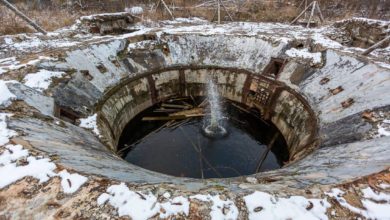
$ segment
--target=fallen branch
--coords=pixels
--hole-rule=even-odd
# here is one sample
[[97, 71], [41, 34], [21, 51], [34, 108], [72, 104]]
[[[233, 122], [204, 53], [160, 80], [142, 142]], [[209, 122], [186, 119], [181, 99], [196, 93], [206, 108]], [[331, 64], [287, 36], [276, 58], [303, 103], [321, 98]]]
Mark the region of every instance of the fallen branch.
[[24, 20], [35, 29], [45, 35], [47, 34], [47, 32], [31, 19], [29, 18], [24, 14], [20, 11], [13, 5], [7, 1], [5, 0], [0, 0], [0, 4], [1, 3], [11, 10], [21, 18]]
[[204, 114], [203, 108], [192, 108], [194, 109], [185, 110], [177, 112], [170, 114], [168, 115], [171, 116], [186, 115], [193, 115]]
[[176, 120], [181, 120], [189, 118], [198, 117], [202, 117], [206, 114], [189, 114], [187, 115], [182, 115], [164, 116], [160, 116], [148, 117], [144, 117], [143, 116], [142, 121], [159, 121]]
[[164, 103], [160, 105], [162, 106], [160, 107], [169, 108], [184, 109], [189, 109], [189, 106], [185, 105], [171, 104]]
[[364, 55], [368, 55], [373, 51], [379, 48], [380, 47], [384, 46], [387, 42], [390, 42], [390, 36], [387, 36], [387, 37], [370, 47], [361, 54]]

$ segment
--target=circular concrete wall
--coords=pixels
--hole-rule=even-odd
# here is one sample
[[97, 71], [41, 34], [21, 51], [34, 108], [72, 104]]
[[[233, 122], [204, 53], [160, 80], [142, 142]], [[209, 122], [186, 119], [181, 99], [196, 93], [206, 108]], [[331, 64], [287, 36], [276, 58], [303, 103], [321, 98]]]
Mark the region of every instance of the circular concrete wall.
[[216, 80], [221, 97], [245, 104], [248, 108], [256, 108], [263, 119], [272, 121], [281, 132], [285, 139], [291, 156], [290, 161], [300, 158], [308, 153], [315, 147], [318, 129], [315, 115], [305, 100], [300, 95], [284, 84], [265, 77], [256, 75], [248, 71], [229, 68], [204, 67], [194, 68], [181, 68], [162, 70], [143, 74], [136, 77], [127, 77], [107, 92], [97, 106], [98, 122], [104, 142], [115, 152], [121, 134], [125, 126], [138, 114], [156, 103], [173, 96], [206, 96], [205, 86], [210, 76]]

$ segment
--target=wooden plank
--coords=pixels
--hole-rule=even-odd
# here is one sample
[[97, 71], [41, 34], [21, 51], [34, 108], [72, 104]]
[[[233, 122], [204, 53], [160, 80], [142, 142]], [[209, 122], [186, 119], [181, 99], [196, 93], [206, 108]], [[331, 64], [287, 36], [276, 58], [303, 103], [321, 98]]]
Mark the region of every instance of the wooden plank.
[[313, 4], [310, 16], [306, 27], [309, 28], [311, 23], [312, 17], [313, 19], [314, 12], [316, 7], [315, 6], [317, 2], [315, 1], [314, 0]]
[[175, 120], [180, 120], [189, 118], [194, 117], [202, 117], [205, 115], [203, 114], [189, 114], [187, 115], [183, 115], [165, 116], [158, 116], [144, 117], [143, 116], [142, 121], [158, 121]]
[[368, 55], [373, 51], [376, 49], [378, 49], [378, 48], [383, 46], [388, 42], [390, 42], [390, 36], [387, 36], [386, 38], [382, 40], [370, 47], [361, 54], [364, 55]]
[[322, 14], [322, 12], [320, 8], [319, 4], [317, 1], [316, 5], [319, 15], [320, 19], [322, 23], [324, 22], [324, 18]]
[[232, 22], [234, 21], [232, 17], [223, 3], [221, 1], [221, 4], [228, 16]]
[[221, 18], [220, 7], [220, 0], [217, 0], [217, 4], [218, 16], [218, 24], [222, 23], [221, 22]]
[[297, 17], [289, 24], [294, 24], [304, 13], [308, 10], [313, 3], [314, 2], [310, 3]]
[[170, 114], [168, 115], [170, 116], [185, 115], [189, 115], [204, 114], [203, 109], [204, 108], [192, 108], [194, 109], [185, 110]]
[[164, 6], [170, 15], [173, 21], [175, 19], [172, 13], [169, 8], [166, 4], [164, 0], [160, 0], [161, 2]]
[[164, 103], [160, 105], [162, 106], [160, 107], [168, 108], [183, 109], [189, 109], [190, 107], [185, 105], [171, 104]]

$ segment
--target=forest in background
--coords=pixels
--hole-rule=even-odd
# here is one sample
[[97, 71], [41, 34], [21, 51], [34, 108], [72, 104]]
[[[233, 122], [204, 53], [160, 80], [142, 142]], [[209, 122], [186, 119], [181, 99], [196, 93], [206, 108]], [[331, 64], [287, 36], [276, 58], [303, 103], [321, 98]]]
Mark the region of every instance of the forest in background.
[[[156, 11], [157, 0], [8, 0], [12, 3], [28, 16], [34, 20], [46, 30], [51, 31], [73, 24], [80, 16], [98, 13], [115, 12], [124, 11], [124, 9], [136, 6], [140, 6], [144, 8], [144, 13], [143, 18], [147, 20], [161, 20], [170, 18], [167, 12], [160, 7]], [[302, 11], [302, 7], [298, 8], [303, 0], [224, 0], [222, 1], [235, 21], [268, 22], [288, 22], [292, 20]], [[390, 0], [318, 0], [325, 18], [329, 21], [338, 20], [353, 17], [363, 17], [386, 20], [390, 19]], [[214, 0], [165, 0], [173, 12], [176, 17], [200, 17], [210, 20], [214, 17], [215, 9]], [[29, 26], [4, 6], [0, 5], [0, 35], [34, 32]], [[227, 15], [223, 10], [222, 17], [227, 20]], [[308, 0], [309, 3], [313, 0]]]

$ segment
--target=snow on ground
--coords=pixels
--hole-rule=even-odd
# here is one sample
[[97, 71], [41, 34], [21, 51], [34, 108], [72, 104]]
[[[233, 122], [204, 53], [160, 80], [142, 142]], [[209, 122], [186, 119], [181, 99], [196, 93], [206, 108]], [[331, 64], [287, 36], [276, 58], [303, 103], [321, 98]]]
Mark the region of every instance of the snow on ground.
[[162, 212], [160, 212], [160, 218], [167, 218], [171, 216], [174, 216], [180, 213], [181, 213], [187, 216], [189, 213], [190, 207], [190, 203], [187, 198], [186, 198], [182, 196], [178, 196], [169, 201], [164, 203], [160, 203], [161, 210], [165, 210]]
[[91, 129], [95, 135], [100, 136], [100, 132], [98, 128], [96, 120], [97, 120], [97, 114], [93, 114], [95, 115], [89, 116], [90, 117], [80, 119], [80, 124], [79, 126], [84, 128]]
[[311, 64], [314, 65], [321, 64], [322, 60], [322, 56], [320, 52], [314, 53], [308, 52], [310, 51], [306, 48], [302, 49], [291, 48], [285, 52], [287, 56], [295, 58], [300, 58], [307, 59], [311, 60]]
[[138, 6], [133, 6], [135, 7], [125, 8], [125, 11], [133, 15], [140, 15], [144, 13], [144, 11], [142, 7]]
[[3, 166], [11, 163], [19, 159], [20, 158], [29, 156], [28, 155], [28, 150], [24, 150], [22, 145], [10, 145], [12, 144], [5, 146], [5, 150], [0, 156], [0, 165], [4, 165]]
[[165, 218], [176, 215], [180, 214], [189, 215], [189, 201], [185, 198], [180, 196], [168, 200], [167, 202], [161, 203], [158, 202], [157, 197], [150, 193], [146, 194], [145, 193], [132, 191], [127, 187], [125, 183], [122, 183], [118, 185], [113, 185], [108, 188], [106, 193], [104, 193], [99, 196], [97, 201], [98, 205], [102, 205], [107, 202], [112, 206], [118, 209], [118, 215], [121, 216], [128, 215], [134, 220], [145, 220], [159, 214], [161, 218]]
[[8, 185], [24, 178], [25, 177], [30, 176], [39, 179], [39, 184], [48, 181], [51, 177], [55, 175], [54, 170], [56, 169], [56, 165], [49, 160], [51, 159], [45, 158], [40, 158], [32, 156], [26, 157], [27, 165], [18, 165], [16, 161], [22, 159], [25, 157], [20, 150], [14, 150], [17, 148], [13, 148], [10, 152], [10, 144], [6, 148], [5, 152], [9, 152], [6, 154], [16, 154], [12, 157], [13, 161], [9, 156], [10, 159], [2, 166], [0, 166], [0, 189]]
[[16, 132], [7, 128], [6, 118], [13, 115], [6, 113], [0, 113], [0, 186], [1, 189], [17, 181], [29, 176], [36, 178], [41, 183], [48, 181], [51, 177], [60, 176], [62, 179], [61, 183], [64, 193], [75, 193], [87, 180], [87, 178], [76, 173], [70, 174], [65, 170], [63, 170], [57, 174], [54, 171], [57, 167], [55, 163], [51, 162], [49, 158], [44, 158], [40, 156], [31, 156], [28, 150], [23, 148], [23, 146], [10, 144], [3, 146], [8, 143], [10, 138], [17, 135]]
[[31, 73], [26, 75], [24, 79], [25, 85], [35, 89], [41, 92], [42, 92], [48, 88], [52, 82], [52, 78], [57, 77], [55, 78], [60, 78], [65, 74], [67, 73], [63, 72], [50, 71], [42, 69], [43, 70], [40, 70], [36, 73]]
[[390, 188], [390, 184], [385, 183], [381, 183], [380, 185], [379, 183], [379, 187], [382, 189], [389, 189]]
[[73, 46], [77, 44], [77, 42], [70, 40], [62, 38], [56, 39], [52, 39], [44, 40], [40, 38], [41, 34], [31, 34], [33, 35], [27, 34], [17, 34], [18, 38], [22, 38], [23, 40], [19, 42], [16, 42], [9, 38], [4, 43], [20, 51], [27, 50], [31, 48], [38, 47], [45, 47], [49, 46], [56, 47], [68, 47]]
[[12, 116], [12, 114], [5, 113], [1, 113], [0, 111], [0, 146], [2, 146], [8, 143], [10, 138], [17, 135], [18, 134], [14, 131], [7, 128], [7, 121], [6, 123], [7, 118]]
[[[8, 145], [4, 147], [4, 151], [0, 155], [0, 189], [5, 187], [12, 183], [24, 178], [24, 177], [31, 176], [38, 179], [40, 183], [45, 182], [52, 176], [54, 176], [54, 172], [53, 172], [56, 167], [56, 165], [46, 158], [40, 158], [32, 156], [28, 156], [28, 151], [23, 149], [22, 145]], [[9, 138], [16, 135], [16, 132], [7, 128], [6, 118], [11, 116], [10, 114], [0, 113], [0, 146], [1, 146], [9, 142]], [[22, 159], [26, 159], [26, 164], [22, 164], [18, 165], [17, 161]]]
[[196, 17], [192, 17], [190, 18], [176, 18], [173, 20], [172, 20], [161, 21], [161, 23], [166, 25], [183, 24], [209, 24], [211, 23], [207, 20], [200, 18]]
[[7, 57], [9, 58], [0, 59], [0, 75], [12, 70], [16, 70], [29, 66], [33, 66], [44, 60], [55, 60], [52, 58], [43, 56], [39, 56], [37, 59], [31, 60], [26, 63], [21, 63], [15, 58], [17, 57]]
[[380, 193], [376, 193], [369, 187], [362, 190], [363, 196], [361, 200], [364, 209], [359, 208], [352, 205], [347, 202], [342, 196], [346, 193], [341, 190], [337, 188], [332, 189], [330, 192], [324, 193], [327, 195], [334, 198], [338, 201], [340, 205], [355, 213], [363, 216], [368, 219], [373, 219], [390, 220], [390, 194]]
[[76, 192], [88, 179], [88, 178], [76, 173], [70, 174], [67, 170], [63, 170], [57, 174], [62, 178], [61, 183], [64, 193], [66, 193], [70, 194]]
[[151, 48], [157, 44], [156, 41], [150, 40], [146, 40], [142, 41], [133, 43], [129, 43], [129, 45], [127, 47], [127, 52], [129, 52], [134, 49], [143, 48], [147, 47], [147, 45], [150, 49]]
[[390, 202], [390, 194], [388, 194], [381, 192], [378, 193], [373, 191], [370, 187], [368, 187], [366, 188], [361, 190], [364, 198], [371, 199], [378, 202], [384, 201], [386, 202]]
[[212, 220], [220, 220], [218, 219], [225, 220], [233, 220], [237, 219], [239, 212], [236, 206], [233, 201], [226, 199], [228, 200], [222, 200], [219, 195], [212, 196], [210, 195], [194, 195], [189, 198], [194, 199], [205, 202], [210, 202], [212, 203], [210, 215]]
[[326, 212], [330, 205], [326, 199], [307, 199], [301, 196], [292, 196], [288, 198], [283, 198], [274, 196], [267, 193], [257, 191], [243, 198], [245, 202], [249, 213], [249, 219], [272, 219], [276, 220], [295, 219], [303, 220], [310, 219], [319, 219], [324, 220], [328, 219]]
[[128, 16], [129, 14], [129, 12], [116, 12], [112, 13], [105, 13], [93, 14], [80, 17], [79, 21], [80, 20], [83, 21], [87, 21], [97, 19], [100, 17], [109, 16]]
[[366, 23], [370, 25], [374, 25], [376, 24], [381, 26], [385, 26], [385, 27], [390, 24], [390, 22], [388, 21], [373, 19], [366, 18], [362, 17], [352, 17], [354, 18], [350, 18], [342, 20], [335, 22], [336, 24], [339, 23], [343, 23], [347, 22], [358, 21]]
[[311, 37], [311, 40], [312, 38], [314, 44], [318, 44], [323, 46], [324, 47], [331, 49], [333, 48], [334, 49], [342, 48], [343, 46], [339, 43], [333, 40], [332, 40], [324, 35], [320, 33], [320, 32], [324, 31], [321, 29], [317, 29], [318, 33], [314, 33]]
[[386, 136], [390, 136], [390, 120], [385, 120], [380, 124], [378, 126], [378, 137]]
[[6, 84], [7, 82], [11, 82], [10, 81], [6, 81], [0, 80], [0, 107], [7, 107], [13, 102], [11, 101], [16, 99], [16, 96], [12, 93], [9, 90]]

